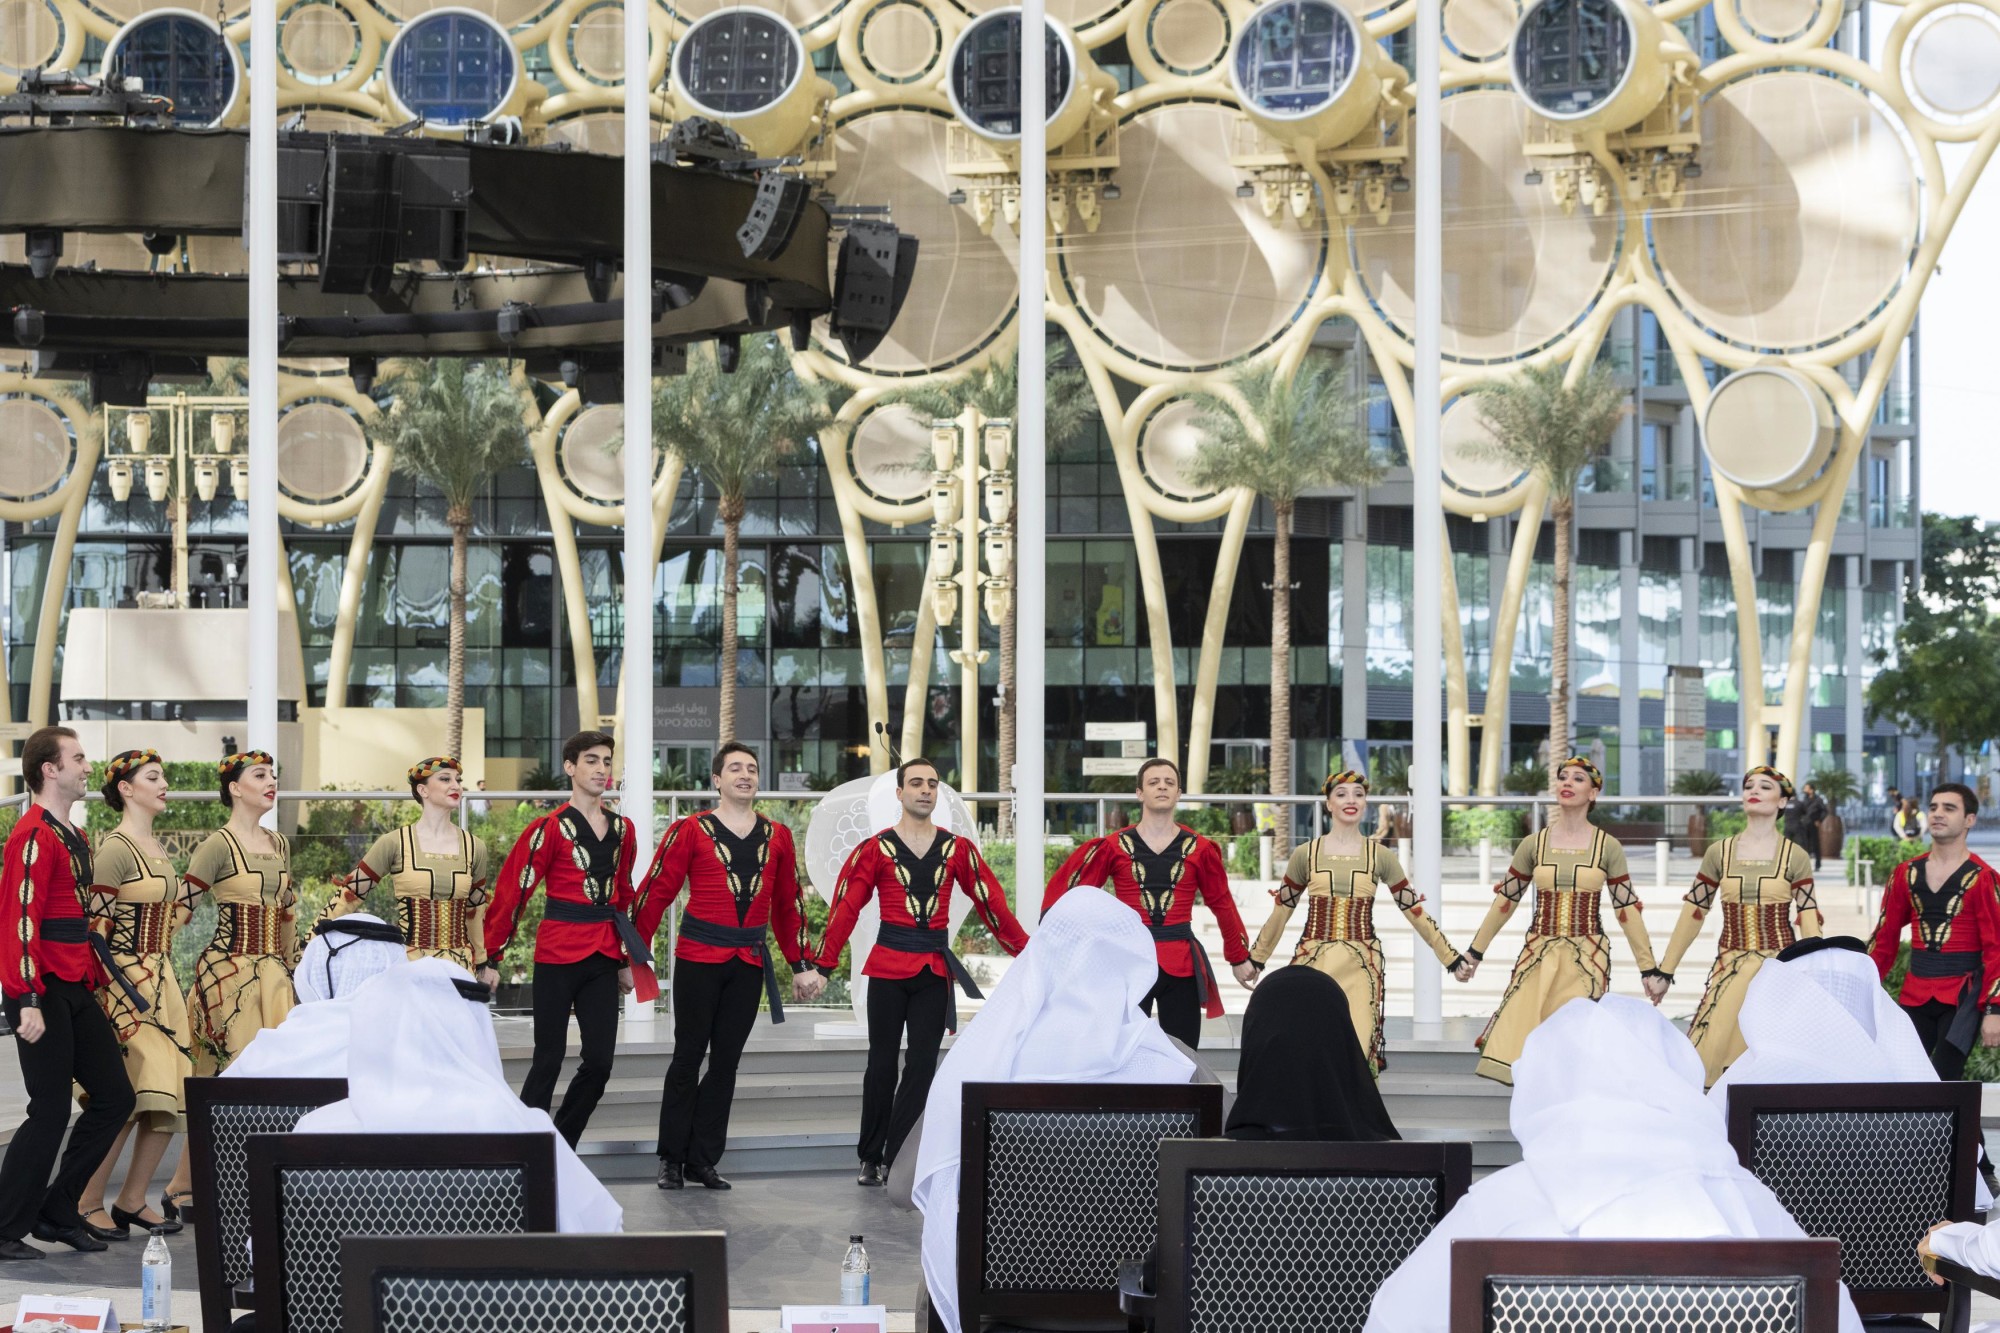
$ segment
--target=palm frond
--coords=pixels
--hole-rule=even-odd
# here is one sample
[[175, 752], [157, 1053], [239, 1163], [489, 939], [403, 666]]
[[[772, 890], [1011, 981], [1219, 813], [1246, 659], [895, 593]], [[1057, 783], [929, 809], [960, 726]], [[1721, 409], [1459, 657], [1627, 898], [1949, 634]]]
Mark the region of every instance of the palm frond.
[[1384, 469], [1372, 454], [1364, 422], [1365, 399], [1348, 387], [1343, 369], [1335, 362], [1311, 357], [1293, 374], [1285, 377], [1267, 364], [1240, 371], [1234, 382], [1246, 405], [1241, 412], [1227, 400], [1207, 393], [1195, 396], [1200, 409], [1195, 423], [1201, 439], [1187, 468], [1188, 480], [1208, 490], [1244, 489], [1273, 502], [1289, 504], [1307, 490], [1339, 485], [1362, 486], [1379, 479]]
[[[706, 479], [727, 500], [740, 500], [754, 479], [774, 472], [834, 421], [838, 401], [833, 386], [798, 376], [788, 352], [774, 336], [744, 339], [736, 372], [723, 374], [712, 344], [690, 348], [686, 372], [653, 381], [653, 429], [656, 442]], [[606, 446], [614, 451], [622, 447], [622, 436]]]
[[1557, 363], [1530, 366], [1508, 380], [1478, 390], [1474, 402], [1480, 418], [1493, 440], [1465, 446], [1473, 456], [1502, 462], [1535, 475], [1558, 497], [1573, 495], [1585, 469], [1605, 450], [1620, 417], [1628, 410], [1626, 394], [1607, 367], [1594, 363], [1571, 385], [1566, 383], [1566, 368]]
[[[904, 405], [919, 417], [930, 420], [955, 419], [970, 405], [989, 419], [1013, 419], [1018, 411], [1019, 387], [1018, 350], [1004, 358], [996, 358], [961, 378], [918, 385], [884, 395], [880, 403]], [[1063, 452], [1088, 438], [1097, 407], [1085, 374], [1074, 367], [1053, 368], [1048, 375], [1043, 418], [1046, 445], [1052, 456]]]
[[370, 424], [371, 434], [394, 449], [395, 468], [424, 480], [442, 492], [449, 508], [468, 506], [500, 470], [527, 461], [527, 434], [524, 418], [527, 396], [502, 363], [442, 357], [396, 361], [380, 385], [389, 398], [389, 407]]

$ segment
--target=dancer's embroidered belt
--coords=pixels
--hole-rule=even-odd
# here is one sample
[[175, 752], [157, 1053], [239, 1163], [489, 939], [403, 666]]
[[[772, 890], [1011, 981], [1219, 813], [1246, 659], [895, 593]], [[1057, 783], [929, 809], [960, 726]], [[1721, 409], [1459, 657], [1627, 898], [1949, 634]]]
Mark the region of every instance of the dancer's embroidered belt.
[[283, 928], [290, 915], [279, 908], [261, 905], [224, 903], [220, 905], [215, 934], [209, 947], [240, 955], [276, 955], [284, 951]]
[[1720, 945], [1721, 950], [1748, 950], [1771, 951], [1782, 950], [1797, 941], [1789, 919], [1790, 904], [1786, 902], [1751, 904], [1725, 901], [1722, 905], [1723, 926]]
[[685, 912], [680, 919], [679, 933], [684, 938], [713, 947], [731, 949], [753, 949], [758, 953], [773, 1025], [785, 1020], [781, 995], [776, 976], [775, 966], [768, 947], [765, 926], [735, 926], [709, 921]]
[[1308, 917], [1302, 937], [1304, 941], [1339, 941], [1368, 942], [1377, 938], [1371, 921], [1375, 898], [1371, 895], [1365, 897], [1310, 895]]
[[544, 917], [547, 921], [587, 924], [612, 924], [634, 972], [635, 995], [643, 1003], [658, 998], [659, 988], [653, 969], [651, 954], [628, 915], [608, 905], [590, 904], [550, 896], [546, 898]]
[[38, 929], [39, 938], [52, 943], [73, 944], [89, 944], [110, 979], [122, 989], [138, 1012], [146, 1012], [150, 1007], [118, 966], [104, 937], [89, 930], [84, 918], [55, 918], [42, 920]]
[[1560, 892], [1537, 888], [1534, 903], [1534, 918], [1529, 930], [1534, 934], [1560, 936], [1584, 936], [1602, 934], [1599, 892], [1568, 891]]
[[1185, 942], [1191, 947], [1198, 1002], [1208, 1017], [1223, 1017], [1219, 996], [1219, 991], [1210, 960], [1203, 947], [1196, 939], [1190, 921], [1172, 925], [1148, 925], [1148, 929], [1156, 942]]
[[442, 951], [470, 950], [470, 918], [474, 907], [465, 899], [401, 898], [396, 901], [405, 944], [411, 948]]

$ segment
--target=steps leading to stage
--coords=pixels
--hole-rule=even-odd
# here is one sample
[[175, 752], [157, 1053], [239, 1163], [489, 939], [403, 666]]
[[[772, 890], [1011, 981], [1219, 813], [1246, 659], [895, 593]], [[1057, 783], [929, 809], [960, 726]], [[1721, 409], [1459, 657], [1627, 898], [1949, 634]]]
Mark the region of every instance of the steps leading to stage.
[[[806, 1035], [823, 1015], [795, 1009], [792, 1020], [779, 1030], [760, 1020], [742, 1059], [724, 1167], [729, 1173], [754, 1174], [843, 1170], [853, 1165], [867, 1043], [854, 1037], [818, 1038]], [[1475, 1166], [1483, 1173], [1520, 1158], [1507, 1126], [1508, 1089], [1477, 1076], [1471, 1042], [1481, 1024], [1473, 1019], [1447, 1020], [1444, 1037], [1417, 1041], [1407, 1021], [1391, 1020], [1386, 1033], [1391, 1063], [1380, 1084], [1391, 1115], [1407, 1139], [1472, 1142]], [[650, 1179], [656, 1169], [655, 1147], [661, 1090], [673, 1046], [662, 1027], [634, 1026], [620, 1043], [612, 1079], [579, 1149], [584, 1161], [605, 1180]], [[1201, 1055], [1226, 1084], [1234, 1084], [1238, 1054], [1233, 1018], [1207, 1024]], [[518, 1088], [529, 1066], [525, 1024], [503, 1024], [503, 1052], [509, 1080]], [[577, 1062], [572, 1048], [558, 1087], [559, 1096]]]

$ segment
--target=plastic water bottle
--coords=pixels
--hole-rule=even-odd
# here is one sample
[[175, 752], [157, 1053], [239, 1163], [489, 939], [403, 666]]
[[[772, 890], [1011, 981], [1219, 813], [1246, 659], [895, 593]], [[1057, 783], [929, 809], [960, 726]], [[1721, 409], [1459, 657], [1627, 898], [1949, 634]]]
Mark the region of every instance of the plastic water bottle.
[[172, 1263], [163, 1228], [153, 1228], [142, 1258], [141, 1317], [144, 1328], [150, 1333], [164, 1333], [172, 1325]]
[[850, 1243], [841, 1266], [840, 1283], [840, 1305], [849, 1307], [866, 1306], [870, 1303], [870, 1267], [861, 1234], [850, 1235]]

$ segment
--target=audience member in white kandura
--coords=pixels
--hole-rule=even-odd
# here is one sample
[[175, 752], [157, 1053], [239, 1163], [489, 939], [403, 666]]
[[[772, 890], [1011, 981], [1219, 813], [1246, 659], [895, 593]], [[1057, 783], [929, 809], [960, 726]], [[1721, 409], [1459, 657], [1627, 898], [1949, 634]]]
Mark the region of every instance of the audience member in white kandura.
[[[1452, 1240], [1463, 1238], [1693, 1239], [1715, 1237], [1802, 1239], [1805, 1234], [1769, 1189], [1739, 1164], [1719, 1109], [1703, 1096], [1704, 1066], [1693, 1045], [1655, 1007], [1637, 999], [1611, 994], [1600, 1001], [1572, 1000], [1531, 1034], [1516, 1065], [1509, 1122], [1524, 1159], [1477, 1183], [1377, 1291], [1364, 1333], [1443, 1333], [1448, 1326]], [[1862, 1326], [1843, 1285], [1840, 1333], [1861, 1333]]]
[[[1731, 1084], [1938, 1082], [1938, 1073], [1903, 1010], [1882, 986], [1864, 942], [1848, 935], [1800, 940], [1763, 965], [1746, 990], [1738, 1024], [1748, 1049], [1720, 1077], [1708, 1095], [1726, 1117]], [[1993, 1196], [1984, 1173], [1992, 1169], [1982, 1156], [1981, 1176], [1975, 1178], [1975, 1204], [1982, 1212], [1992, 1208]]]
[[346, 1068], [352, 1000], [363, 983], [408, 960], [398, 928], [370, 914], [354, 913], [321, 925], [305, 948], [292, 978], [299, 1002], [277, 1027], [262, 1030], [222, 1072], [222, 1077], [297, 1078], [339, 1076]]
[[[1151, 935], [1131, 909], [1101, 890], [1081, 886], [1060, 898], [977, 1015], [961, 1032], [937, 1069], [923, 1116], [900, 1154], [889, 1186], [893, 1197], [910, 1178], [909, 1197], [923, 1214], [922, 1267], [933, 1311], [951, 1333], [959, 1333], [957, 1261], [962, 1089], [967, 1082], [1187, 1083], [1216, 1081], [1187, 1050], [1137, 1007], [1158, 979], [1157, 955]], [[903, 1163], [914, 1160], [914, 1176], [905, 1175]]]
[[556, 1132], [548, 1113], [523, 1105], [505, 1079], [485, 989], [459, 966], [436, 957], [403, 963], [370, 982], [352, 1001], [352, 1030], [366, 1036], [352, 1047], [346, 1066], [349, 1097], [308, 1113], [296, 1126], [299, 1133], [499, 1133], [546, 1132], [555, 1139], [559, 1231], [605, 1234], [622, 1230], [622, 1208]]

